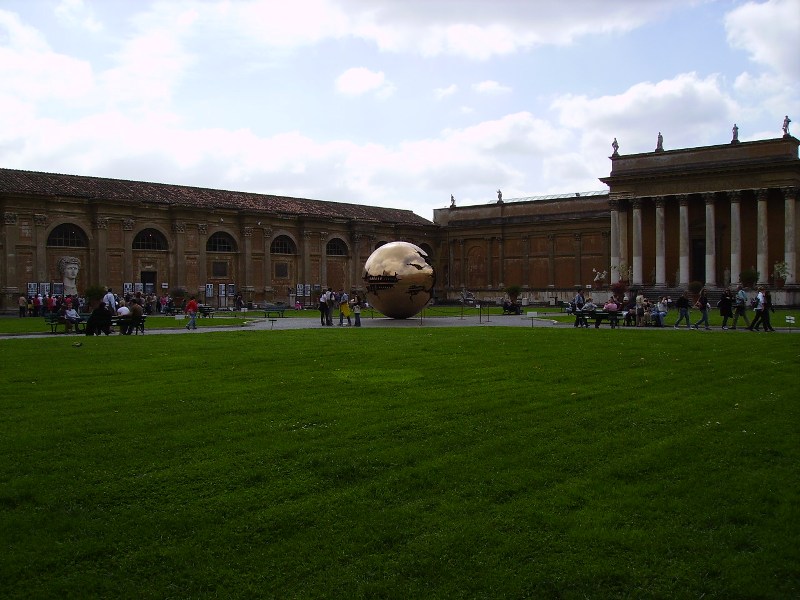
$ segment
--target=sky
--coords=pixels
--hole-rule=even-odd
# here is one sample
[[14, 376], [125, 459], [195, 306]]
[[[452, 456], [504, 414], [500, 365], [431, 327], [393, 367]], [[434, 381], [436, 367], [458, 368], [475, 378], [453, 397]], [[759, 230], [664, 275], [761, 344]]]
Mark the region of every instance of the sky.
[[429, 220], [454, 197], [458, 206], [493, 203], [500, 189], [504, 199], [605, 190], [598, 178], [610, 174], [613, 138], [618, 140], [621, 155], [654, 151], [660, 131], [666, 149], [729, 143], [736, 123], [741, 141], [780, 137], [785, 115], [796, 120], [789, 129], [797, 138], [800, 127], [800, 0], [285, 0], [0, 0], [0, 167], [186, 185], [408, 209]]

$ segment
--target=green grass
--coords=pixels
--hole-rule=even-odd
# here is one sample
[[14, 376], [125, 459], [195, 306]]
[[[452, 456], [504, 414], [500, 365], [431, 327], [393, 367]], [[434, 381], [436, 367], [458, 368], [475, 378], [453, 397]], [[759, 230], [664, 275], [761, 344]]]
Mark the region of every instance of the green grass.
[[[50, 333], [50, 326], [45, 323], [43, 317], [30, 317], [22, 318], [16, 317], [0, 317], [0, 334]], [[249, 320], [233, 312], [231, 316], [224, 315], [212, 318], [197, 318], [196, 322], [198, 327], [240, 326], [253, 318], [263, 318], [263, 311], [260, 316], [254, 315]], [[179, 320], [172, 316], [151, 315], [146, 318], [146, 329], [174, 329], [185, 327], [189, 319], [185, 318]], [[59, 328], [59, 333], [63, 332], [63, 328]]]
[[800, 595], [798, 536], [800, 443], [797, 396], [800, 335], [703, 335], [602, 329], [590, 335], [570, 329], [492, 328], [332, 329], [291, 331], [234, 331], [199, 336], [3, 339], [0, 404], [0, 595], [10, 598], [255, 598], [786, 598]]

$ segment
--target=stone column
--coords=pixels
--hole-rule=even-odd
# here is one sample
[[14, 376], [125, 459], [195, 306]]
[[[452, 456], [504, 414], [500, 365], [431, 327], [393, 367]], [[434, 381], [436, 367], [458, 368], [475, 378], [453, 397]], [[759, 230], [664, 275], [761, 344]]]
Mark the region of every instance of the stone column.
[[656, 256], [655, 271], [656, 269], [655, 285], [661, 287], [666, 287], [666, 268], [665, 227], [665, 200], [663, 196], [657, 196], [655, 199], [655, 236]]
[[[242, 258], [244, 263], [243, 268], [243, 280], [238, 286], [238, 291], [252, 291], [253, 289], [252, 250], [252, 241], [253, 229], [250, 225], [241, 228], [244, 250], [242, 254]], [[198, 264], [198, 279], [200, 275], [202, 267]]]
[[[48, 216], [45, 214], [34, 213], [34, 227], [32, 242], [36, 250], [35, 259], [35, 269], [31, 282], [42, 282], [44, 277], [47, 272], [46, 261], [46, 251], [47, 239], [46, 232], [49, 221]], [[98, 281], [94, 275], [94, 271], [90, 267], [90, 263], [82, 266], [83, 273], [82, 282]], [[88, 256], [92, 257], [92, 243], [90, 242], [89, 252]], [[90, 284], [84, 283], [81, 288], [87, 287]]]
[[[197, 248], [198, 256], [197, 260], [198, 276], [199, 279], [198, 284], [203, 287], [203, 295], [205, 291], [205, 285], [209, 283], [210, 275], [210, 271], [207, 259], [207, 254], [208, 228], [207, 223], [199, 223], [197, 226]], [[213, 294], [212, 297], [204, 299], [208, 304], [214, 300]], [[215, 294], [218, 292], [215, 289]]]
[[175, 242], [174, 247], [175, 247], [174, 256], [175, 261], [174, 268], [170, 275], [169, 285], [171, 289], [181, 287], [186, 289], [185, 245], [185, 230], [186, 224], [181, 221], [174, 221], [172, 225], [173, 238]]
[[703, 193], [705, 207], [705, 284], [710, 287], [716, 287], [716, 254], [715, 203], [715, 196], [713, 192]]
[[581, 234], [576, 232], [573, 236], [574, 250], [574, 285], [577, 287], [582, 288], [583, 284], [581, 280], [581, 265], [582, 261], [581, 244]]
[[768, 189], [758, 189], [757, 192], [757, 268], [759, 272], [759, 284], [766, 284], [768, 280], [770, 273], [768, 261], [768, 222], [767, 207]]
[[797, 268], [796, 245], [797, 234], [796, 219], [797, 187], [787, 187], [782, 190], [785, 198], [784, 249], [784, 260], [788, 269], [788, 274], [785, 280], [785, 284], [795, 284], [797, 281], [796, 266]]
[[632, 263], [633, 271], [633, 278], [632, 285], [637, 286], [643, 285], [642, 241], [641, 198], [635, 198], [632, 200], [633, 218], [632, 222], [633, 232], [633, 242], [632, 249], [633, 259]]
[[688, 195], [684, 194], [678, 196], [679, 204], [679, 271], [680, 287], [687, 287], [689, 282], [690, 276], [689, 222]]
[[612, 284], [618, 282], [622, 277], [620, 270], [620, 263], [621, 259], [620, 254], [619, 221], [619, 200], [614, 199], [609, 200], [611, 218], [610, 229], [610, 275], [609, 280]]
[[555, 287], [555, 234], [547, 234], [548, 246], [548, 287]]
[[351, 254], [351, 277], [350, 288], [358, 287], [356, 283], [360, 281], [360, 249], [361, 241], [363, 236], [358, 233], [354, 233], [351, 237], [353, 248]]
[[731, 283], [739, 283], [741, 272], [741, 213], [740, 208], [741, 196], [741, 192], [737, 190], [728, 192], [730, 204], [731, 237], [730, 248], [730, 271]]
[[523, 263], [522, 268], [523, 278], [522, 287], [530, 287], [530, 271], [529, 267], [530, 253], [530, 238], [527, 234], [522, 237], [523, 249]]
[[460, 288], [465, 289], [467, 284], [466, 275], [466, 252], [465, 241], [463, 238], [458, 240], [457, 244], [458, 243], [460, 247]]
[[326, 246], [329, 233], [326, 231], [319, 231], [320, 271], [320, 281], [322, 289], [326, 290], [328, 286], [327, 281], [327, 263]]
[[264, 285], [264, 291], [267, 292], [272, 291], [273, 287], [272, 282], [272, 262], [271, 247], [273, 231], [270, 227], [265, 227], [263, 231], [264, 255], [264, 279], [263, 277]]
[[140, 274], [133, 273], [133, 252], [132, 247], [133, 237], [132, 232], [135, 225], [135, 220], [131, 218], [125, 218], [123, 221], [123, 282], [134, 282], [140, 278]]
[[[109, 284], [108, 242], [108, 217], [95, 216], [92, 220], [95, 241], [94, 243], [97, 253], [95, 264], [95, 268], [92, 274], [96, 282], [104, 282], [105, 286]], [[170, 249], [172, 257], [176, 256], [174, 244]], [[171, 264], [173, 259], [170, 259]]]
[[493, 238], [490, 237], [485, 238], [486, 246], [486, 274], [487, 272], [486, 285], [487, 289], [491, 289], [492, 285], [492, 242]]
[[629, 237], [627, 212], [627, 203], [620, 202], [619, 206], [618, 219], [619, 245], [620, 267], [626, 271], [625, 276], [626, 280], [629, 280], [627, 273], [632, 267], [628, 249], [628, 241]]
[[504, 244], [504, 240], [502, 236], [497, 238], [498, 245], [499, 249], [498, 270], [498, 277], [499, 287], [502, 289], [507, 283], [505, 280], [505, 276], [504, 263], [505, 259]]
[[[3, 272], [0, 278], [2, 297], [0, 304], [17, 309], [16, 300], [20, 292], [18, 285], [18, 275], [17, 266], [18, 259], [16, 250], [20, 240], [19, 229], [19, 218], [18, 213], [6, 210], [3, 214], [3, 226], [0, 232], [4, 236], [5, 252], [3, 259]], [[46, 246], [38, 250], [46, 253]], [[27, 290], [22, 287], [23, 293], [27, 294]]]

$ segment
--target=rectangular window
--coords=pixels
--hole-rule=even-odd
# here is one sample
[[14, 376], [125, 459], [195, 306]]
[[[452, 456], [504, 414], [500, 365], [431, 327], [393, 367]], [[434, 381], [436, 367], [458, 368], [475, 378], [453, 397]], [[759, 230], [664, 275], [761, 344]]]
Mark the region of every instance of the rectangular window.
[[212, 276], [216, 278], [228, 276], [228, 262], [218, 262], [214, 261], [216, 262], [212, 262]]
[[274, 268], [275, 273], [274, 277], [277, 279], [284, 279], [289, 277], [289, 273], [288, 264], [283, 262], [278, 262], [280, 263], [275, 263]]

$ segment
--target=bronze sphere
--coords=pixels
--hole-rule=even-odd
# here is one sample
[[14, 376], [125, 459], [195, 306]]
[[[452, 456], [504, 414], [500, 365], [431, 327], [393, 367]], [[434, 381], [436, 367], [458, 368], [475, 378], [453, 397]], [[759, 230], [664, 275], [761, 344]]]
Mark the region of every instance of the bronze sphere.
[[435, 272], [426, 252], [416, 245], [406, 242], [390, 242], [376, 249], [367, 260], [364, 267], [363, 277], [368, 302], [386, 316], [397, 319], [404, 319], [416, 315], [431, 299], [435, 282]]

